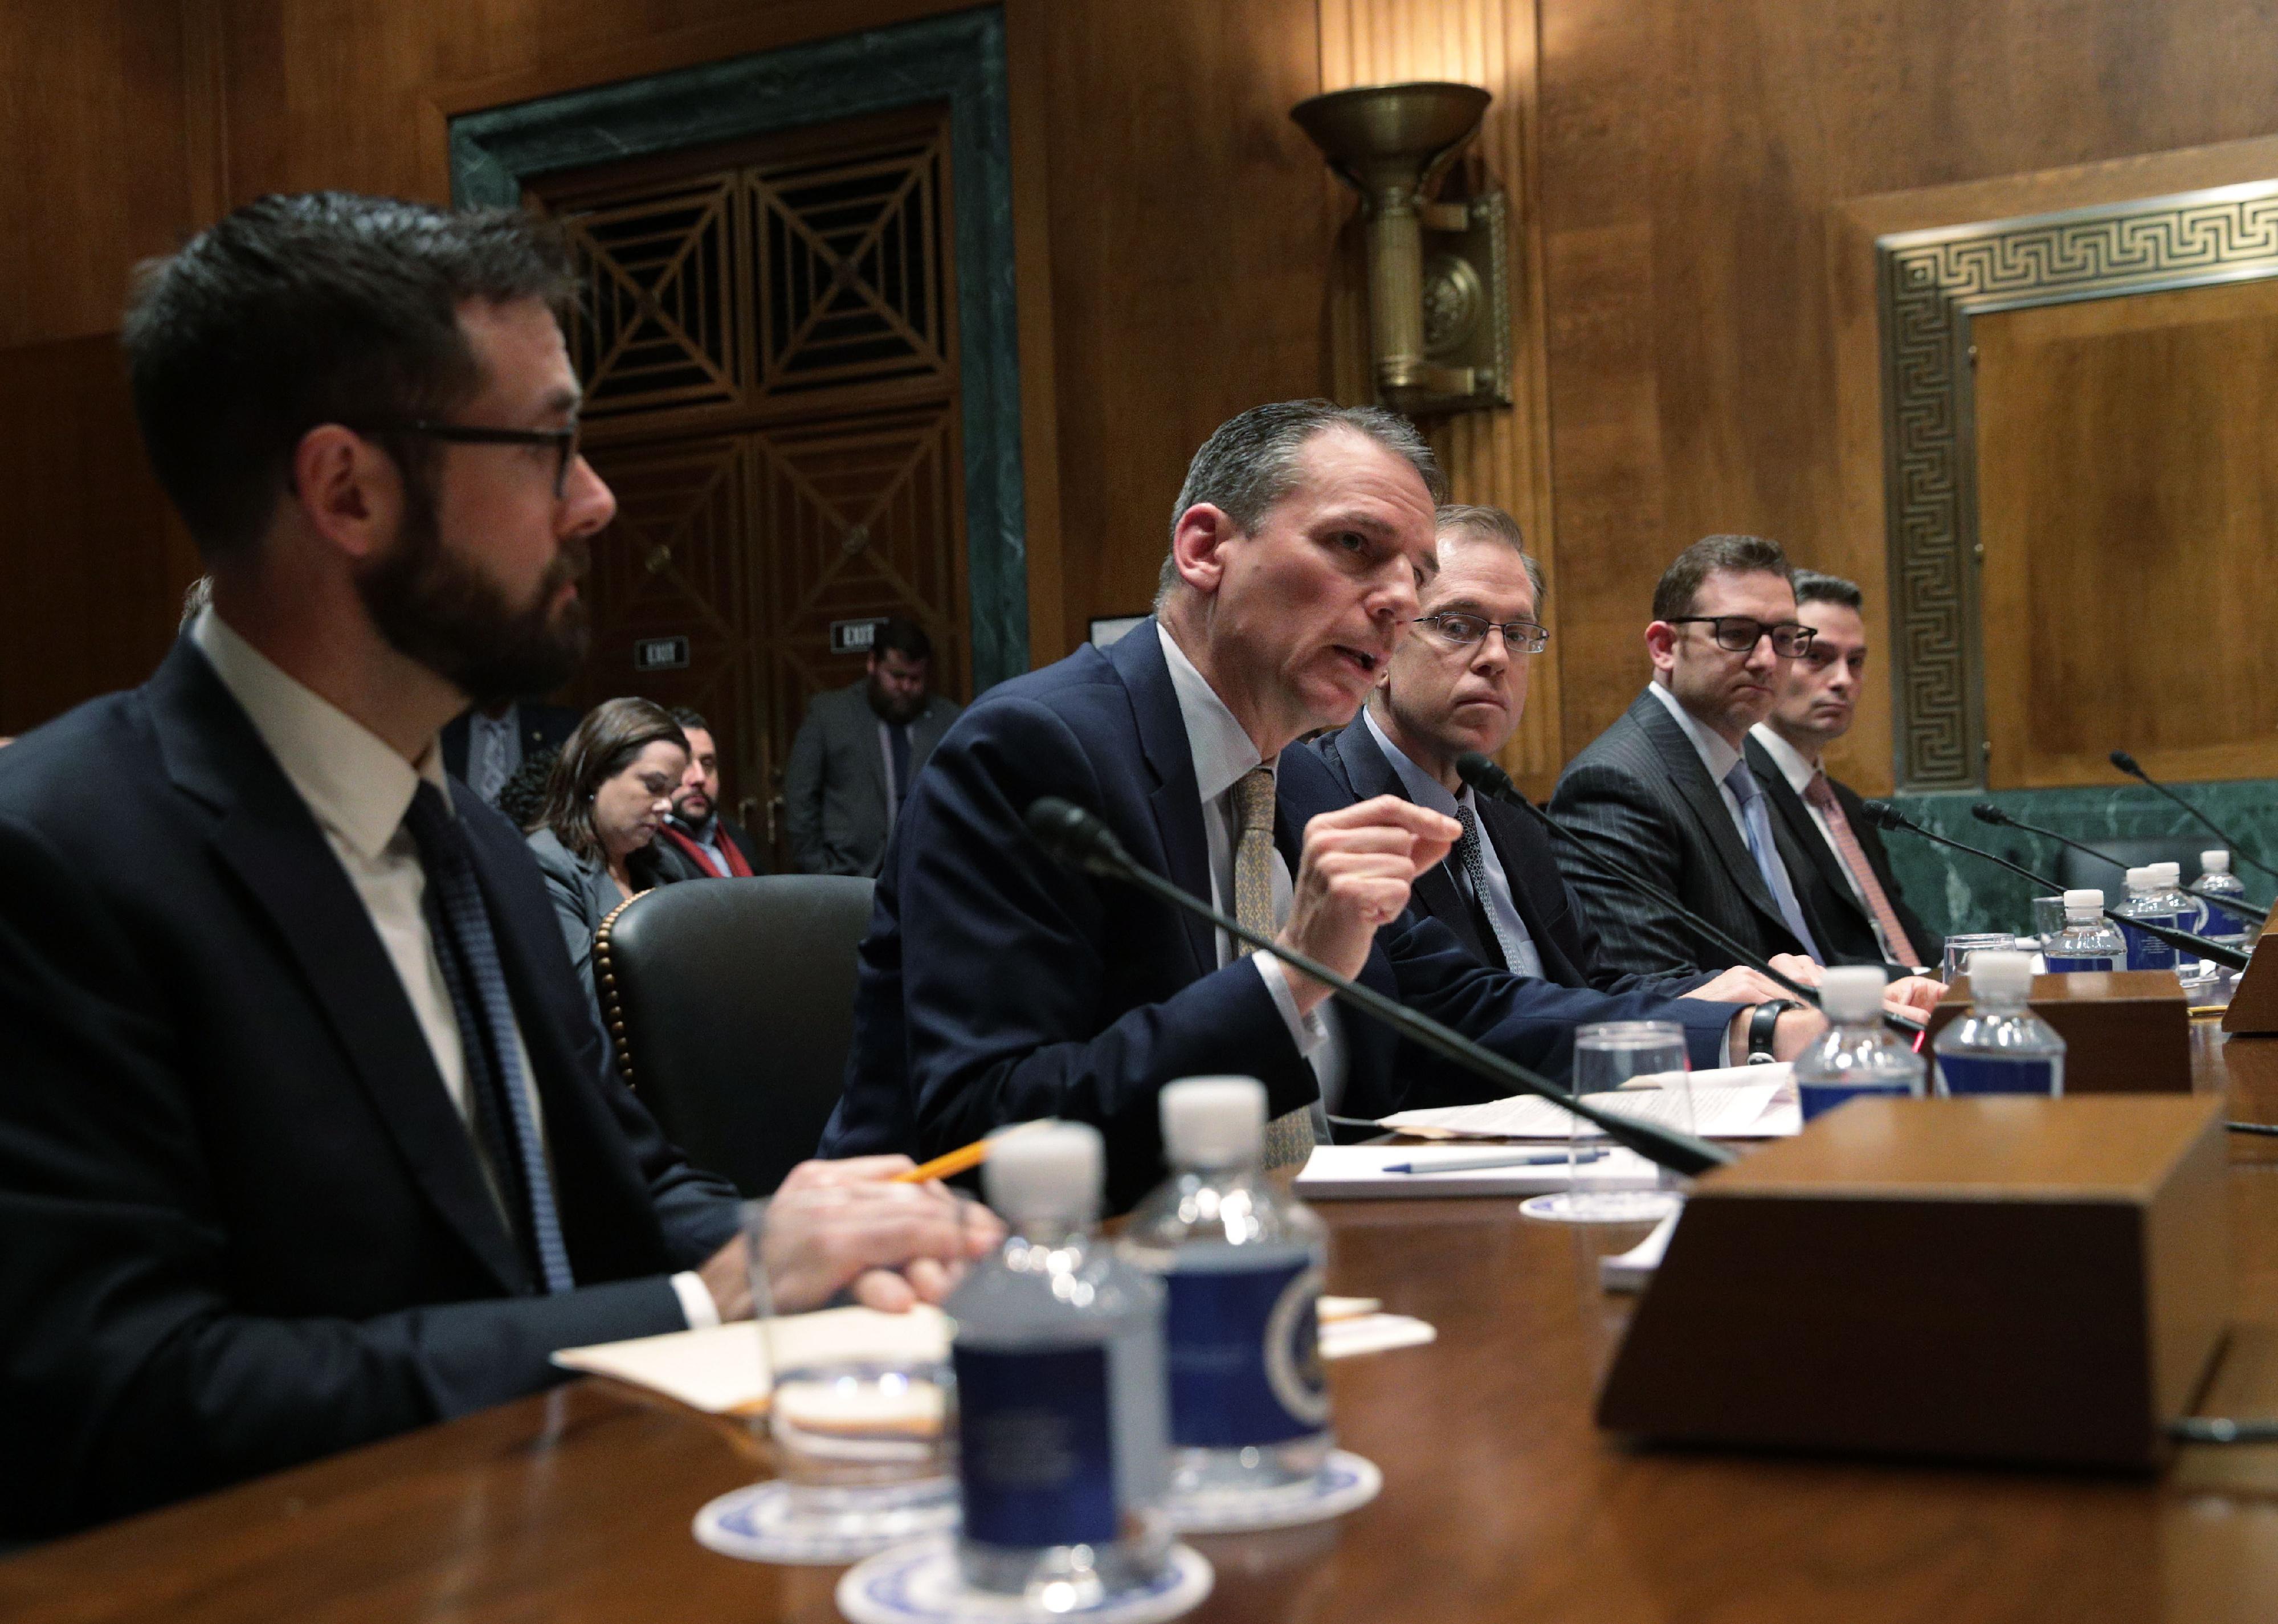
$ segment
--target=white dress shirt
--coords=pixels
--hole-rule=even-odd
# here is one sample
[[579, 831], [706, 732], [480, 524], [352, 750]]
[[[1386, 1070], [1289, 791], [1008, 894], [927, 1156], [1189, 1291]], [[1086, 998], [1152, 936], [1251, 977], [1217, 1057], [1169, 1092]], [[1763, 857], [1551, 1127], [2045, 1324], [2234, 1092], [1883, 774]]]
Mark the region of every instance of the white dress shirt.
[[1752, 737], [1765, 748], [1792, 789], [1795, 792], [1831, 853], [1837, 856], [1836, 867], [1842, 872], [1852, 892], [1866, 914], [1885, 962], [1899, 962], [1884, 936], [1873, 908], [1846, 862], [1842, 861], [1841, 847], [1822, 808], [1805, 793], [1821, 770], [1819, 763], [1806, 759], [1791, 743], [1766, 724], [1757, 724], [1751, 731]]
[[1649, 683], [1647, 690], [1665, 707], [1685, 732], [1716, 787], [1736, 831], [1739, 833], [1745, 845], [1747, 839], [1746, 818], [1737, 798], [1725, 780], [1734, 765], [1741, 761], [1743, 754], [1689, 712], [1669, 687], [1656, 680]]
[[[433, 785], [448, 803], [449, 788], [432, 739], [415, 767], [367, 729], [277, 667], [207, 608], [192, 625], [191, 639], [241, 709], [313, 816], [355, 889], [395, 970], [454, 1107], [471, 1130], [471, 1106], [457, 1017], [423, 910], [425, 873], [404, 818], [421, 779]], [[675, 1289], [693, 1329], [719, 1323], [717, 1310], [700, 1278], [693, 1272], [674, 1276]], [[544, 1142], [543, 1117], [517, 1016], [511, 1036], [531, 1114]], [[503, 1217], [504, 1208], [496, 1177], [478, 1144], [477, 1159]]]
[[[1467, 783], [1457, 796], [1410, 759], [1388, 737], [1368, 709], [1362, 712], [1371, 735], [1389, 762], [1411, 801], [1454, 819], [1459, 806], [1469, 808], [1479, 831], [1478, 843], [1488, 894], [1480, 902], [1517, 951], [1517, 961], [1506, 967], [1515, 974], [1540, 977], [1544, 974], [1540, 952], [1515, 904], [1510, 880], [1479, 814], [1473, 788]], [[1471, 888], [1459, 856], [1453, 852], [1446, 863], [1459, 890], [1468, 893]]]
[[[1180, 708], [1194, 764], [1206, 839], [1213, 908], [1225, 912], [1226, 900], [1234, 894], [1234, 851], [1237, 816], [1230, 791], [1243, 776], [1263, 763], [1278, 774], [1278, 761], [1264, 763], [1252, 741], [1204, 678], [1158, 621], [1157, 628]], [[1347, 1059], [1338, 1014], [1326, 999], [1309, 1015], [1300, 1015], [1280, 961], [1261, 953], [1250, 956], [1300, 1050], [1314, 1069], [1326, 1110], [1337, 1110], [1346, 1078]], [[1293, 907], [1294, 879], [1277, 846], [1271, 860], [1275, 928], [1286, 923]], [[1216, 934], [1217, 962], [1221, 969], [1237, 957], [1235, 942], [1226, 931]]]

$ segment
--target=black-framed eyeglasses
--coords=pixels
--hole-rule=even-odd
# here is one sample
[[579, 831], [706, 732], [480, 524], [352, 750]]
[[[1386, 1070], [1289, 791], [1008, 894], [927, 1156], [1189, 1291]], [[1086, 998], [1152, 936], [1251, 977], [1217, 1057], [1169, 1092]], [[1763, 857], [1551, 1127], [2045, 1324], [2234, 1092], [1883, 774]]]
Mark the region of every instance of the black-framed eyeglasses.
[[1768, 624], [1746, 616], [1694, 617], [1670, 617], [1668, 624], [1703, 624], [1712, 625], [1716, 645], [1728, 652], [1748, 653], [1764, 638], [1770, 636], [1775, 654], [1783, 658], [1799, 657], [1808, 652], [1815, 634], [1813, 628], [1796, 622]]
[[552, 493], [558, 501], [564, 494], [569, 470], [580, 453], [581, 427], [575, 422], [565, 427], [552, 429], [517, 429], [413, 420], [401, 423], [371, 425], [356, 429], [359, 433], [408, 433], [450, 443], [553, 447], [558, 455]]
[[1500, 629], [1507, 650], [1513, 655], [1529, 655], [1541, 652], [1546, 647], [1549, 633], [1547, 628], [1530, 621], [1495, 622], [1480, 616], [1452, 611], [1416, 617], [1414, 624], [1431, 626], [1440, 640], [1452, 647], [1465, 647], [1481, 643], [1491, 630]]

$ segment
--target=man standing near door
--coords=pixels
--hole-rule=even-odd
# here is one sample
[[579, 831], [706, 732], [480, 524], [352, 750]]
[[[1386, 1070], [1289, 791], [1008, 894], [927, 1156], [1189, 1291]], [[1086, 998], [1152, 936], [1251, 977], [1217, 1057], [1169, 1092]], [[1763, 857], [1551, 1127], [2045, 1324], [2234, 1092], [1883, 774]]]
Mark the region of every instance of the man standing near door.
[[892, 617], [877, 624], [863, 680], [814, 699], [793, 744], [785, 770], [786, 816], [793, 866], [799, 872], [873, 877], [878, 873], [888, 836], [914, 778], [961, 708], [929, 690], [931, 643], [923, 629], [910, 620]]

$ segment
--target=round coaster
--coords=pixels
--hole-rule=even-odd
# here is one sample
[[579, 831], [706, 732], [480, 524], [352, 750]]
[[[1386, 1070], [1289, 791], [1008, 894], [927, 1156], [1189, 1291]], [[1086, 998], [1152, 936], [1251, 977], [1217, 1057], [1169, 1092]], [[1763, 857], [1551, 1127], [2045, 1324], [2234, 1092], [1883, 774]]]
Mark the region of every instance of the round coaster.
[[1314, 1476], [1296, 1483], [1263, 1490], [1231, 1491], [1172, 1498], [1166, 1508], [1173, 1527], [1184, 1534], [1212, 1534], [1261, 1531], [1325, 1521], [1366, 1505], [1378, 1496], [1382, 1485], [1381, 1472], [1371, 1460], [1343, 1450], [1333, 1450]]
[[706, 1505], [693, 1519], [693, 1534], [699, 1544], [718, 1553], [740, 1559], [789, 1565], [835, 1566], [852, 1562], [922, 1536], [956, 1528], [959, 1505], [952, 1485], [945, 1484], [939, 1498], [898, 1505], [862, 1519], [816, 1520], [795, 1515], [787, 1485], [772, 1480], [731, 1491]]
[[940, 1535], [871, 1557], [848, 1571], [838, 1582], [835, 1597], [841, 1612], [852, 1624], [1036, 1624], [1078, 1619], [1090, 1624], [1162, 1624], [1195, 1608], [1211, 1593], [1215, 1574], [1206, 1559], [1189, 1546], [1173, 1544], [1158, 1580], [1143, 1589], [1111, 1596], [1094, 1605], [1058, 1613], [1045, 1612], [1023, 1598], [974, 1591], [966, 1586], [957, 1567], [952, 1538]]
[[1594, 1192], [1591, 1198], [1595, 1207], [1577, 1208], [1571, 1200], [1571, 1192], [1562, 1191], [1532, 1197], [1520, 1204], [1522, 1215], [1542, 1221], [1574, 1223], [1656, 1223], [1682, 1208], [1682, 1197], [1675, 1191], [1645, 1191]]

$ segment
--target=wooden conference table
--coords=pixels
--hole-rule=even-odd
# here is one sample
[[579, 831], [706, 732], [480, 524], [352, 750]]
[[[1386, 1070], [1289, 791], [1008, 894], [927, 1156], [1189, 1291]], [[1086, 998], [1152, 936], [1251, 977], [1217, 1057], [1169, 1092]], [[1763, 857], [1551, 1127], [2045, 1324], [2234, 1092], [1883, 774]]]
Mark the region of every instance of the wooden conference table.
[[[1590, 1285], [1596, 1255], [1636, 1237], [1529, 1222], [1507, 1199], [1335, 1204], [1332, 1290], [1377, 1297], [1440, 1328], [1436, 1344], [1333, 1365], [1338, 1431], [1385, 1470], [1382, 1497], [1342, 1522], [1290, 1533], [1199, 1540], [1219, 1575], [1198, 1620], [2268, 1620], [2278, 1616], [2278, 1446], [2188, 1450], [2156, 1480], [1632, 1450], [1599, 1434], [1590, 1420], [1594, 1389], [1627, 1306]], [[609, 1620], [613, 1624], [833, 1620], [837, 1571], [741, 1564], [699, 1549], [688, 1530], [699, 1505], [761, 1474], [742, 1429], [602, 1382], [592, 1380], [0, 1561], [0, 1619], [25, 1624], [66, 1620]], [[2232, 1136], [2238, 1323], [2203, 1411], [2278, 1416], [2278, 1141]], [[2199, 1087], [2230, 1092], [2236, 1115], [2278, 1122], [2278, 1038], [2222, 1041], [2204, 1026], [2193, 1035]]]

